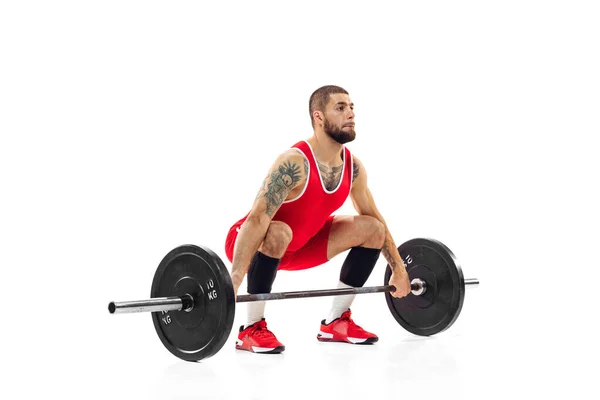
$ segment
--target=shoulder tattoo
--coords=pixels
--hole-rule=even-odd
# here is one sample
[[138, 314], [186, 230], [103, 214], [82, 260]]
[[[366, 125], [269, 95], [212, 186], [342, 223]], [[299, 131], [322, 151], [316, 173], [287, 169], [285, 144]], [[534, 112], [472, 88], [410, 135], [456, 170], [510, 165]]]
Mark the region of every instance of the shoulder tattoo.
[[357, 163], [353, 162], [353, 171], [352, 182], [354, 182], [357, 177], [359, 173], [359, 167]]

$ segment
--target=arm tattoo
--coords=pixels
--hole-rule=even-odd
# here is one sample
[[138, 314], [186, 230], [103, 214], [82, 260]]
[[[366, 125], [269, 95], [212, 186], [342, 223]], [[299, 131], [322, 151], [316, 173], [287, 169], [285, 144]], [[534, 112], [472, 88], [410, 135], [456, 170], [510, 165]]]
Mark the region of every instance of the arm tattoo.
[[386, 237], [382, 250], [382, 252], [386, 260], [387, 260], [392, 271], [395, 271], [398, 265], [393, 258], [390, 251], [390, 244]]
[[357, 163], [353, 163], [353, 173], [352, 182], [354, 182], [359, 173], [359, 167]]
[[305, 175], [308, 177], [309, 165], [308, 160], [305, 158], [303, 158], [304, 170]]
[[276, 211], [283, 202], [289, 193], [301, 179], [300, 167], [295, 162], [286, 161], [270, 174], [271, 181], [269, 182], [267, 190], [264, 195], [267, 201], [267, 205], [266, 214], [272, 217]]
[[341, 172], [343, 168], [343, 164], [339, 166], [333, 167], [331, 169], [327, 166], [319, 162], [318, 163], [319, 168], [326, 189], [330, 191], [336, 188], [341, 178]]

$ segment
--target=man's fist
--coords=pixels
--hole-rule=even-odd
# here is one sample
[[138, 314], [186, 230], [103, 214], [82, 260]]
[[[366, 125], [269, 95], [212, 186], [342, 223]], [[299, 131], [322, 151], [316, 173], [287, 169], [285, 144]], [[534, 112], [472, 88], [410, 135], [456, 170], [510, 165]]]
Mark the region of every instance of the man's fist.
[[408, 274], [405, 270], [401, 270], [403, 271], [392, 272], [388, 285], [392, 285], [397, 289], [393, 292], [390, 292], [393, 297], [397, 298], [401, 298], [407, 296], [411, 291], [411, 287]]

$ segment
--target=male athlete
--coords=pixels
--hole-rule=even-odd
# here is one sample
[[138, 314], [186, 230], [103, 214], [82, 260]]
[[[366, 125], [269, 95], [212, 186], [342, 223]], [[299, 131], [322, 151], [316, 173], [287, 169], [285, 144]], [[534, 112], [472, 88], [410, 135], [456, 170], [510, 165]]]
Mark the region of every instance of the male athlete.
[[[314, 132], [312, 137], [298, 142], [277, 157], [264, 181], [248, 214], [238, 221], [230, 228], [225, 245], [226, 254], [232, 265], [232, 279], [235, 296], [247, 272], [247, 290], [249, 294], [269, 293], [278, 270], [302, 270], [320, 265], [349, 249], [341, 269], [338, 288], [361, 287], [366, 283], [382, 251], [392, 271], [389, 284], [396, 287], [393, 297], [404, 297], [411, 291], [407, 272], [384, 220], [378, 210], [368, 187], [366, 170], [361, 162], [344, 144], [355, 139], [354, 106], [346, 90], [336, 86], [323, 86], [310, 96], [309, 109]], [[358, 344], [375, 343], [379, 338], [355, 324], [351, 317], [350, 306], [356, 295], [335, 296], [329, 315], [322, 321], [317, 339], [321, 341], [340, 341]], [[281, 353], [286, 348], [267, 327], [264, 315], [265, 301], [248, 303], [247, 323], [241, 326], [236, 345], [237, 349], [258, 353]], [[358, 215], [333, 215], [344, 203], [349, 195]]]

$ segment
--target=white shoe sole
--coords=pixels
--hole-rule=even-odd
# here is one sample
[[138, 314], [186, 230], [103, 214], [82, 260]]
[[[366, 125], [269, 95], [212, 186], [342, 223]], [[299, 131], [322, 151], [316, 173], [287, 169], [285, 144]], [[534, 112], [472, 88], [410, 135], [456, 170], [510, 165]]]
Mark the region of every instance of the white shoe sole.
[[[255, 346], [251, 346], [253, 352], [258, 353], [264, 353], [273, 352], [278, 347], [272, 348], [261, 347]], [[236, 339], [236, 344], [241, 347], [243, 344], [242, 340]], [[242, 350], [246, 350], [244, 349], [239, 349]]]
[[[370, 339], [364, 338], [357, 338], [347, 337], [348, 341], [354, 344], [358, 344], [363, 343], [369, 340]], [[321, 331], [319, 331], [318, 336], [318, 338], [322, 339], [329, 340], [333, 339], [333, 334]]]

